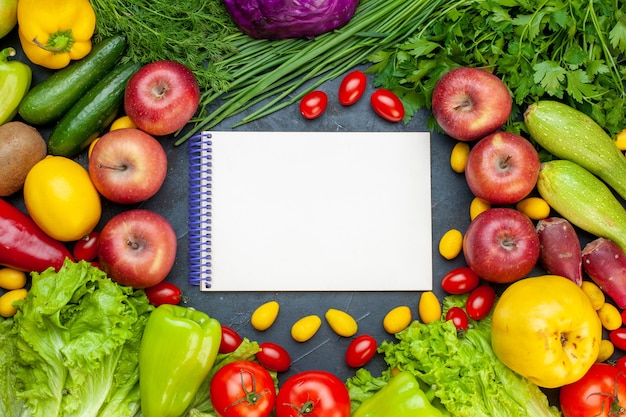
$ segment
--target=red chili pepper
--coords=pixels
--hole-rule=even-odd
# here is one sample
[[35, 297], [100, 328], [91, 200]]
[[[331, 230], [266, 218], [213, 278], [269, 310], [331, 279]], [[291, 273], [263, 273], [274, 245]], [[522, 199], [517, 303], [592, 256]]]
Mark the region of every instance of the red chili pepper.
[[41, 230], [28, 215], [4, 200], [0, 198], [0, 265], [29, 272], [41, 272], [52, 266], [58, 271], [67, 257], [74, 260], [68, 248], [62, 243], [50, 237]]

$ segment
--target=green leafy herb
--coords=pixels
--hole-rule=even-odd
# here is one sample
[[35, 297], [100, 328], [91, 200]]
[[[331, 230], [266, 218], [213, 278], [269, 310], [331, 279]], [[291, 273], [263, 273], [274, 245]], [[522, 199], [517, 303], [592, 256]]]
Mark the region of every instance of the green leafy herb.
[[[503, 79], [512, 92], [514, 99], [514, 108], [507, 129], [514, 131], [524, 130], [519, 117], [528, 105], [542, 98], [551, 97], [561, 100], [589, 115], [610, 132], [615, 133], [624, 128], [623, 120], [626, 113], [626, 96], [624, 88], [626, 53], [626, 4], [617, 0], [461, 0], [433, 15], [429, 22], [406, 41], [371, 55], [368, 60], [373, 64], [369, 71], [376, 74], [375, 85], [389, 88], [401, 96], [409, 109], [406, 120], [421, 108], [430, 108], [432, 91], [439, 77], [451, 69], [460, 66], [475, 66], [490, 70]], [[432, 116], [429, 121], [430, 129], [438, 129]]]
[[239, 50], [235, 43], [238, 38], [246, 38], [238, 29], [226, 11], [221, 0], [180, 0], [176, 1], [160, 0], [90, 0], [96, 14], [96, 42], [104, 38], [117, 34], [126, 35], [129, 45], [125, 59], [144, 64], [163, 59], [175, 60], [189, 67], [194, 73], [203, 89], [225, 90], [231, 80], [231, 73], [206, 64], [235, 55]]

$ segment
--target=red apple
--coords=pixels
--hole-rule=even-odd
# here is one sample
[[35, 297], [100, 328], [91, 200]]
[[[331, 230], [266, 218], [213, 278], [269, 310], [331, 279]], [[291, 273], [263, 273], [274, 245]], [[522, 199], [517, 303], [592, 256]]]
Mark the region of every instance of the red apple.
[[135, 124], [138, 128], [150, 134], [158, 136], [174, 133], [186, 125], [193, 116], [198, 108], [200, 97], [200, 90], [197, 80], [191, 70], [184, 65], [174, 61], [162, 60], [143, 65], [129, 80], [126, 87], [124, 99], [124, 107], [126, 114]]
[[95, 143], [89, 158], [88, 169], [91, 180], [100, 194], [111, 201], [122, 204], [131, 204], [144, 201], [156, 194], [164, 182], [167, 172], [167, 156], [161, 144], [152, 136], [138, 129], [132, 128], [112, 130], [104, 135]]
[[526, 215], [512, 208], [491, 208], [478, 215], [470, 224], [465, 234], [463, 242], [463, 252], [468, 266], [478, 275], [485, 280], [496, 283], [511, 283], [527, 275], [533, 269], [537, 262], [540, 254], [540, 243], [534, 225]]
[[485, 137], [477, 142], [469, 154], [465, 169], [466, 180], [470, 189], [474, 195], [494, 204], [513, 204], [523, 199], [534, 189], [540, 170], [540, 161], [538, 153], [531, 143], [521, 136], [507, 132], [496, 132]]
[[452, 70], [443, 75], [437, 82], [432, 95], [432, 112], [435, 119], [444, 132], [455, 139], [463, 141], [474, 141], [494, 132], [504, 125], [510, 115], [512, 107], [512, 97], [507, 87], [500, 78], [484, 70], [470, 67], [461, 67]]
[[175, 260], [177, 248], [177, 237], [169, 221], [158, 213], [144, 209], [132, 209], [117, 214], [106, 223], [100, 233], [99, 241], [98, 260], [102, 269], [114, 280], [120, 284], [137, 288], [145, 288], [150, 287], [164, 280], [172, 268]]

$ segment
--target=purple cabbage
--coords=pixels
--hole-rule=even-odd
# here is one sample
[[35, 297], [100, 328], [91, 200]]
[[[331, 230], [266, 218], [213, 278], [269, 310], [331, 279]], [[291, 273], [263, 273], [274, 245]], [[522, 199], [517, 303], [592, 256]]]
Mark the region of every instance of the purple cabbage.
[[302, 38], [312, 38], [323, 33], [331, 31], [344, 25], [351, 19], [358, 5], [359, 0], [224, 0], [225, 8], [241, 31], [254, 38], [267, 39]]

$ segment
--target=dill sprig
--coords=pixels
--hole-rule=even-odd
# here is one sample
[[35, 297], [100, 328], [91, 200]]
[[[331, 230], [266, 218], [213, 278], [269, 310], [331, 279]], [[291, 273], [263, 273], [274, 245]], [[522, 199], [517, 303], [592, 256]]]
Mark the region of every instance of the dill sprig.
[[208, 64], [234, 56], [238, 51], [238, 38], [249, 38], [240, 32], [226, 11], [221, 0], [90, 0], [96, 14], [96, 25], [95, 42], [118, 33], [125, 35], [129, 44], [124, 59], [144, 64], [163, 59], [171, 59], [186, 65], [196, 76], [203, 91], [211, 90], [226, 91], [232, 80], [233, 73]]

